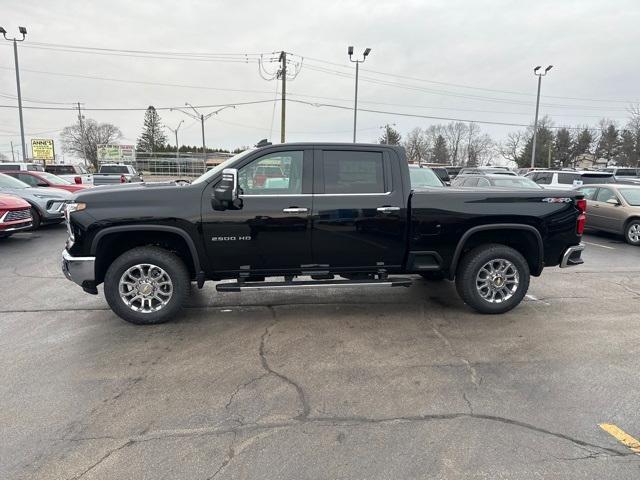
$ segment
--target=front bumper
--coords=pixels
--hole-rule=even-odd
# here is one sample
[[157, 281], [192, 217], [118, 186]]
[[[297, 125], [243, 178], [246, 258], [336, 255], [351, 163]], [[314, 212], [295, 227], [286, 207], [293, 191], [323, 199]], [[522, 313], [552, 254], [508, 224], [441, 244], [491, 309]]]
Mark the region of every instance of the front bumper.
[[85, 288], [95, 287], [94, 283], [95, 279], [95, 257], [73, 257], [65, 248], [62, 253], [62, 271], [68, 279]]
[[564, 268], [579, 265], [584, 263], [581, 257], [582, 252], [585, 248], [585, 244], [581, 243], [580, 244], [570, 247], [563, 253], [562, 258], [560, 264], [560, 268]]

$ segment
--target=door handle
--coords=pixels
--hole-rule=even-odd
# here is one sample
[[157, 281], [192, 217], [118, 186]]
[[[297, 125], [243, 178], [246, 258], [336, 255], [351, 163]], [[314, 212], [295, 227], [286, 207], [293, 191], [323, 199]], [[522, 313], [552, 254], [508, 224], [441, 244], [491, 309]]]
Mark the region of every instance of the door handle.
[[377, 210], [378, 212], [387, 213], [395, 212], [400, 210], [400, 207], [388, 206], [384, 206], [382, 207], [378, 207]]
[[289, 207], [290, 208], [285, 208], [283, 209], [283, 213], [306, 213], [308, 212], [308, 208]]

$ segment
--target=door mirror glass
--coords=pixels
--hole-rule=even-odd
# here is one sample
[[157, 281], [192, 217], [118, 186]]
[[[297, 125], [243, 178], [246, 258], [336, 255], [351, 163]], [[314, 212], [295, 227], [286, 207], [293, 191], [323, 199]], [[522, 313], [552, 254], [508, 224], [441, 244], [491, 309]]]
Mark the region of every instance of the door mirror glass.
[[615, 198], [610, 198], [605, 202], [608, 204], [610, 204], [616, 206], [620, 205], [620, 202]]
[[232, 207], [234, 203], [238, 198], [238, 173], [237, 169], [228, 168], [223, 170], [222, 175], [222, 180], [218, 183], [214, 189], [213, 198], [212, 200], [213, 208], [217, 210], [224, 210]]

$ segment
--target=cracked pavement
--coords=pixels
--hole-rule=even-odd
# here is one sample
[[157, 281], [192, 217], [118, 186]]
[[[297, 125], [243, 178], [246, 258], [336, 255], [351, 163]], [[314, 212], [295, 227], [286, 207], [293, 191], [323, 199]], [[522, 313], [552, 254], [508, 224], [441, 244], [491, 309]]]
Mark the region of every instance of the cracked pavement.
[[88, 296], [61, 276], [57, 260], [66, 232], [58, 226], [0, 241], [0, 321], [1, 399], [0, 479], [97, 479], [130, 478], [166, 479], [287, 478], [297, 479], [340, 478], [382, 479], [391, 478], [636, 478], [640, 473], [640, 459], [597, 427], [600, 422], [613, 422], [634, 436], [640, 435], [638, 366], [640, 349], [640, 249], [629, 247], [612, 236], [590, 235], [588, 241], [613, 246], [614, 250], [587, 247], [584, 266], [569, 270], [550, 269], [532, 282], [527, 301], [506, 316], [477, 316], [459, 301], [452, 284], [418, 280], [409, 289], [358, 289], [218, 294], [211, 284], [194, 293], [179, 322], [141, 328], [121, 321], [108, 310], [102, 296]]

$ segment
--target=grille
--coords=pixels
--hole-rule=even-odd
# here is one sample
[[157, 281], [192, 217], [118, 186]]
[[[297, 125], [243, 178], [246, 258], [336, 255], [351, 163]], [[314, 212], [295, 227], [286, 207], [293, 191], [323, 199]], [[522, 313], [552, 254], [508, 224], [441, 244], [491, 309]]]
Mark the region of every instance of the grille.
[[8, 222], [13, 221], [26, 220], [30, 220], [31, 216], [30, 209], [26, 209], [22, 210], [9, 211], [5, 216], [4, 221]]

